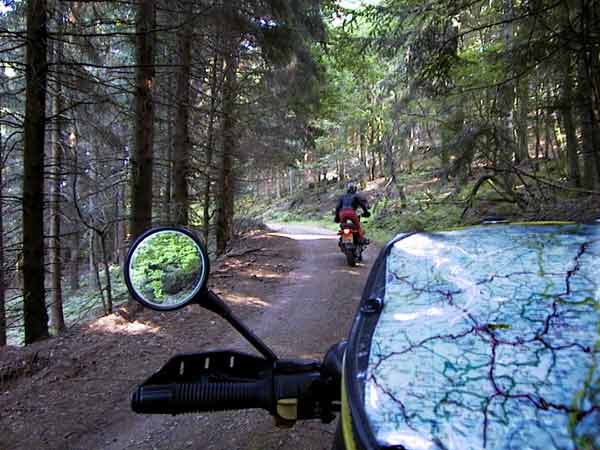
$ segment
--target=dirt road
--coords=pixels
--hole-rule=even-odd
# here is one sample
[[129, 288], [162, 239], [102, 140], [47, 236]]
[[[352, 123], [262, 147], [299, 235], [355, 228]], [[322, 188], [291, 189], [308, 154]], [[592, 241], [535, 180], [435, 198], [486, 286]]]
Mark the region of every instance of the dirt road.
[[[274, 428], [272, 417], [262, 411], [243, 411], [181, 416], [140, 416], [129, 412], [127, 397], [135, 383], [141, 381], [174, 353], [221, 348], [250, 349], [240, 337], [219, 319], [197, 308], [187, 308], [191, 313], [180, 312], [167, 317], [150, 312], [151, 318], [139, 324], [155, 332], [145, 331], [137, 336], [122, 330], [106, 344], [107, 333], [92, 333], [95, 324], [84, 330], [85, 337], [98, 345], [111, 346], [104, 358], [98, 358], [93, 369], [85, 367], [75, 375], [66, 377], [54, 395], [69, 394], [73, 388], [85, 391], [88, 405], [69, 405], [68, 411], [52, 409], [53, 398], [44, 407], [61, 421], [51, 421], [34, 410], [30, 396], [40, 391], [48, 376], [59, 372], [52, 366], [31, 377], [29, 391], [22, 380], [4, 395], [10, 406], [1, 412], [10, 416], [0, 417], [0, 433], [5, 432], [14, 439], [7, 448], [90, 449], [122, 450], [127, 449], [238, 449], [243, 450], [298, 449], [330, 449], [335, 424], [324, 425], [317, 421], [301, 423], [288, 430]], [[280, 357], [320, 358], [330, 345], [346, 337], [361, 293], [377, 249], [367, 249], [363, 266], [349, 268], [337, 247], [335, 232], [306, 226], [271, 224], [272, 232], [245, 242], [246, 248], [260, 247], [260, 252], [227, 261], [237, 272], [232, 276], [225, 270], [213, 271], [212, 284], [244, 320]], [[106, 399], [102, 397], [102, 390], [86, 381], [92, 369], [96, 377], [104, 381]], [[118, 329], [118, 320], [104, 327]], [[124, 347], [120, 354], [113, 351], [115, 345]], [[72, 351], [69, 340], [61, 345]], [[141, 348], [136, 352], [132, 347], [141, 342]], [[90, 404], [90, 388], [92, 397], [99, 404]], [[118, 383], [121, 376], [127, 381]], [[53, 395], [44, 389], [44, 395]], [[0, 449], [4, 447], [0, 436]], [[99, 396], [92, 396], [97, 389]]]

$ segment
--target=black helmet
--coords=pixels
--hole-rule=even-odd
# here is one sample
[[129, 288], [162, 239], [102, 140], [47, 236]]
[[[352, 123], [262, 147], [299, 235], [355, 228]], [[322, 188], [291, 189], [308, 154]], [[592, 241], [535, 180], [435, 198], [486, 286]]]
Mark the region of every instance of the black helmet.
[[349, 182], [347, 185], [347, 193], [349, 194], [353, 194], [357, 192], [357, 187], [355, 183], [353, 182]]

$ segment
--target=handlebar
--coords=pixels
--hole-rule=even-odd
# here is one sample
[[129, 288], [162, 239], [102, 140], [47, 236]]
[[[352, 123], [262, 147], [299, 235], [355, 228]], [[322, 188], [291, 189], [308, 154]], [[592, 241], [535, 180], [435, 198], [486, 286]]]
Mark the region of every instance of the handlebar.
[[273, 402], [270, 394], [272, 389], [267, 380], [251, 382], [222, 382], [200, 383], [176, 383], [141, 386], [135, 391], [132, 397], [132, 409], [137, 413], [151, 414], [155, 413], [164, 414], [175, 414], [238, 409], [246, 409], [259, 408], [270, 409]]
[[323, 378], [321, 372], [314, 372], [280, 374], [258, 380], [248, 381], [211, 381], [206, 379], [190, 383], [146, 384], [139, 386], [132, 395], [131, 406], [134, 412], [144, 414], [179, 414], [230, 410], [253, 409], [259, 408], [288, 421], [318, 418], [327, 423], [333, 420], [335, 407], [332, 403], [338, 400], [339, 392], [332, 388], [336, 383], [331, 384], [330, 377]]
[[289, 423], [298, 420], [318, 418], [327, 423], [333, 420], [340, 394], [338, 370], [332, 370], [330, 362], [323, 365], [317, 361], [289, 360], [278, 360], [274, 363], [266, 359], [251, 355], [228, 351], [219, 351], [196, 354], [175, 356], [166, 365], [137, 388], [131, 399], [132, 410], [137, 413], [148, 414], [176, 414], [261, 408], [280, 419]]

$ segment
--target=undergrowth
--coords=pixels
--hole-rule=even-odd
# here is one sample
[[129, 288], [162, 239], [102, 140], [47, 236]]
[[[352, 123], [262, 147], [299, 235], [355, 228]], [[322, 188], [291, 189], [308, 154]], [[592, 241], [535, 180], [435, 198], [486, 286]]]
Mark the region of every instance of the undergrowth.
[[[444, 184], [435, 176], [436, 170], [421, 167], [410, 173], [403, 173], [398, 176], [397, 187], [403, 190], [405, 198], [401, 198], [399, 191], [391, 192], [383, 178], [361, 185], [370, 202], [372, 215], [369, 219], [362, 219], [369, 238], [379, 242], [386, 242], [398, 233], [426, 230], [430, 231], [443, 230], [476, 224], [487, 218], [504, 219], [511, 221], [564, 220], [584, 222], [598, 217], [599, 196], [575, 193], [541, 184], [517, 184], [510, 196], [500, 191], [493, 180], [478, 183], [483, 173], [475, 174], [459, 189], [452, 179]], [[342, 185], [324, 185], [310, 189], [304, 189], [284, 198], [267, 201], [247, 201], [239, 211], [260, 217], [265, 221], [305, 223], [312, 223], [332, 229], [338, 228], [333, 222], [333, 213], [338, 198], [345, 191]]]
[[[80, 281], [80, 288], [76, 290], [66, 288], [63, 292], [63, 310], [66, 327], [71, 327], [91, 318], [97, 317], [103, 314], [103, 304], [98, 288], [91, 283], [88, 276], [81, 276]], [[22, 320], [23, 314], [22, 310], [23, 302], [17, 297], [7, 305], [7, 315], [10, 324], [7, 330], [7, 338], [9, 345], [22, 345], [24, 341], [24, 333]], [[113, 303], [113, 311], [128, 301], [128, 296], [126, 287], [124, 283], [121, 269], [113, 264], [110, 268]], [[104, 273], [102, 272], [100, 280], [104, 283]], [[48, 301], [50, 301], [50, 292], [48, 291]]]

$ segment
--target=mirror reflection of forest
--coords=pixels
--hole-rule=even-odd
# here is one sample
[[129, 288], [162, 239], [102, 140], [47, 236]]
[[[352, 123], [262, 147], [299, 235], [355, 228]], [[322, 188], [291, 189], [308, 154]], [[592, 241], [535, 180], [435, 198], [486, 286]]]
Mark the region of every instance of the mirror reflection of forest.
[[148, 302], [161, 306], [183, 304], [201, 285], [205, 278], [207, 268], [203, 266], [204, 262], [200, 249], [191, 237], [175, 230], [163, 230], [150, 235], [143, 239], [132, 252], [128, 266], [129, 274], [132, 286], [135, 292]]

